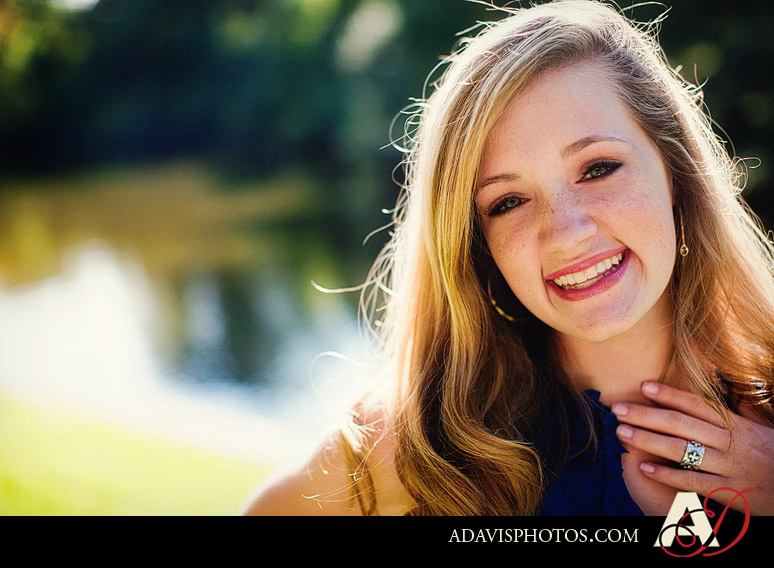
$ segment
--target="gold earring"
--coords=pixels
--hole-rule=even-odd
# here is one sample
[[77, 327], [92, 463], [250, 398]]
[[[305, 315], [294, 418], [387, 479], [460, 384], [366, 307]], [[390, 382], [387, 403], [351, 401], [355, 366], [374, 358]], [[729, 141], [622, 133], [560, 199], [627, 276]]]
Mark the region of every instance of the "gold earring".
[[517, 319], [506, 312], [500, 307], [494, 298], [491, 287], [491, 271], [487, 280], [487, 294], [489, 302], [495, 311], [502, 317], [507, 320], [511, 322], [516, 322]]
[[679, 214], [681, 237], [681, 245], [679, 249], [679, 252], [682, 257], [686, 257], [689, 253], [690, 249], [687, 246], [685, 242], [684, 229], [682, 218], [682, 213], [679, 209], [678, 216]]

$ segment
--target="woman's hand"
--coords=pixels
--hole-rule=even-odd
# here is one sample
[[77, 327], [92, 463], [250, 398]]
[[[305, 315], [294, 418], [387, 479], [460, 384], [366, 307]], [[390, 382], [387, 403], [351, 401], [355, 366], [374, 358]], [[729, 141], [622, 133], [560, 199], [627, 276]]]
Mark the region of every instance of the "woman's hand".
[[[614, 403], [611, 408], [622, 424], [617, 428], [617, 434], [623, 443], [675, 462], [674, 467], [645, 461], [640, 464], [640, 469], [645, 477], [682, 491], [690, 491], [706, 496], [718, 489], [726, 487], [743, 493], [753, 515], [774, 515], [774, 428], [755, 422], [749, 418], [729, 411], [730, 432], [720, 415], [696, 395], [665, 385], [647, 382], [643, 384], [642, 393], [658, 406], [653, 407], [629, 403]], [[698, 470], [683, 469], [681, 465], [689, 441], [699, 442], [706, 448]], [[737, 498], [737, 492], [719, 491], [710, 497], [737, 510], [745, 511], [744, 499]]]

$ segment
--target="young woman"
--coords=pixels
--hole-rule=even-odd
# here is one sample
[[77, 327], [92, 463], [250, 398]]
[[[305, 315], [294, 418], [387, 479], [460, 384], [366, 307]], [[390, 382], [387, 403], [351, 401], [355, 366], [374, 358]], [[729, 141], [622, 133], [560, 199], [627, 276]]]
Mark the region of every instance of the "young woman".
[[740, 201], [736, 170], [701, 110], [699, 94], [668, 68], [653, 37], [597, 1], [562, 1], [516, 11], [461, 47], [421, 111], [407, 162], [407, 184], [396, 215], [394, 236], [374, 268], [365, 300], [380, 319], [374, 327], [384, 345], [390, 381], [355, 407], [350, 425], [328, 441], [303, 467], [263, 484], [245, 512], [255, 514], [418, 514], [423, 515], [666, 514], [677, 491], [693, 491], [754, 514], [774, 514], [774, 284], [771, 248], [756, 221]]

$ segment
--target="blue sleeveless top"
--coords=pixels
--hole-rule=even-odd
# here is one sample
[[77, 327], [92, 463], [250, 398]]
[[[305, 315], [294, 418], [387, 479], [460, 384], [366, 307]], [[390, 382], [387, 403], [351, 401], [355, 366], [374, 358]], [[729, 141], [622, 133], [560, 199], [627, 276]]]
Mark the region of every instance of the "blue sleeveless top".
[[578, 412], [573, 419], [569, 450], [569, 459], [564, 468], [546, 490], [540, 515], [551, 516], [642, 516], [643, 512], [631, 497], [624, 482], [621, 455], [626, 452], [615, 433], [618, 421], [613, 412], [599, 401], [600, 393], [596, 391], [586, 391], [584, 395], [590, 406], [597, 442], [589, 444], [590, 433], [586, 422]]

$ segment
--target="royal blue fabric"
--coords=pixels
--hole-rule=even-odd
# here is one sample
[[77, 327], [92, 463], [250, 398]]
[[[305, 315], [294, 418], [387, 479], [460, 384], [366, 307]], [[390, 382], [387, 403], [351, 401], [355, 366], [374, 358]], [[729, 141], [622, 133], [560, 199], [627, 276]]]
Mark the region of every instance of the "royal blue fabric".
[[624, 482], [621, 455], [626, 452], [614, 432], [619, 422], [613, 412], [599, 401], [600, 392], [587, 390], [584, 395], [590, 406], [596, 437], [596, 443], [589, 444], [590, 434], [588, 427], [580, 412], [576, 412], [573, 422], [569, 451], [570, 458], [565, 467], [547, 489], [541, 514], [547, 516], [642, 516], [643, 512], [631, 497]]

